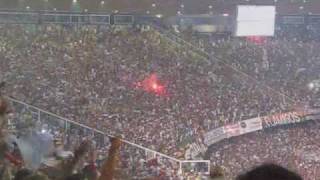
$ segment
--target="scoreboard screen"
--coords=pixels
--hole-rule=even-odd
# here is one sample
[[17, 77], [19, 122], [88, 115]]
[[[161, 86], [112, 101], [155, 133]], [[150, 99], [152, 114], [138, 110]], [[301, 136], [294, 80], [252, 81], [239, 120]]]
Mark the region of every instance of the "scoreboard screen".
[[237, 36], [274, 36], [275, 24], [276, 9], [275, 6], [249, 6], [241, 5], [237, 7], [236, 32], [235, 30], [236, 37]]

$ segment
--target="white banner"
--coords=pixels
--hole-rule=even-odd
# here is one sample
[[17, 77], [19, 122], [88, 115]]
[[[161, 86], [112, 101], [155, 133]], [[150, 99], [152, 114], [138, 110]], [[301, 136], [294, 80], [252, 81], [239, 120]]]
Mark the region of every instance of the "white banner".
[[212, 145], [213, 144], [226, 138], [227, 138], [227, 136], [224, 132], [223, 127], [222, 127], [215, 129], [211, 131], [210, 131], [204, 135], [204, 143], [208, 146]]
[[320, 109], [306, 109], [308, 110], [297, 111], [293, 112], [281, 113], [268, 116], [254, 118], [242, 121], [237, 123], [224, 126], [210, 131], [204, 135], [204, 144], [209, 146], [222, 140], [228, 138], [236, 136], [240, 136], [240, 135], [261, 130], [265, 128], [286, 124], [297, 123], [310, 120], [320, 120]]
[[262, 129], [262, 121], [260, 117], [256, 117], [258, 118], [254, 118], [242, 121], [243, 122], [239, 122], [240, 126], [240, 134], [244, 134], [260, 130]]
[[235, 124], [227, 125], [223, 127], [224, 132], [227, 136], [228, 138], [231, 137], [237, 136], [241, 135], [240, 126], [240, 124], [238, 123]]

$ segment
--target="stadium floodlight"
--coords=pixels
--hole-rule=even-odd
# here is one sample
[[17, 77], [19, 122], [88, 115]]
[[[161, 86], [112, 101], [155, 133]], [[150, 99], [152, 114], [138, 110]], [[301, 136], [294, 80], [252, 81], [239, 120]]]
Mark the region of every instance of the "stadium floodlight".
[[235, 35], [238, 36], [274, 36], [275, 24], [275, 20], [276, 10], [275, 6], [261, 6], [243, 5], [239, 5], [237, 9], [237, 13], [236, 28]]
[[311, 90], [315, 87], [315, 84], [311, 82], [311, 83], [308, 84], [308, 88]]
[[47, 130], [46, 129], [42, 129], [41, 132], [43, 134], [47, 133]]
[[320, 79], [316, 79], [318, 80], [314, 80], [307, 84], [309, 90], [316, 92], [319, 92], [320, 88]]
[[161, 14], [157, 14], [156, 17], [158, 18], [162, 18], [164, 16]]

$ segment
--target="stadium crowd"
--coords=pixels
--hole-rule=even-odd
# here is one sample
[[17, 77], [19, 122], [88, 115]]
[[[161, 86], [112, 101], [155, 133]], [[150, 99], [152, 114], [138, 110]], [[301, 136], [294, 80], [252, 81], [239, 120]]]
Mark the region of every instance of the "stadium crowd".
[[[301, 105], [306, 105], [312, 97], [306, 85], [316, 74], [319, 55], [317, 42], [306, 43], [275, 40], [266, 41], [262, 46], [238, 39], [214, 41], [204, 48], [211, 48], [210, 52], [224, 61], [204, 60], [197, 54], [162, 37], [157, 31], [146, 28], [98, 27], [87, 26], [73, 27], [54, 25], [1, 25], [0, 30], [0, 79], [7, 82], [5, 94], [112, 135], [118, 135], [130, 141], [160, 152], [182, 158], [189, 142], [202, 142], [202, 135], [213, 128], [256, 116], [288, 111]], [[75, 137], [68, 137], [71, 143], [81, 142], [85, 133], [80, 130], [72, 133]], [[239, 148], [233, 148], [229, 161], [234, 162], [243, 157]], [[137, 154], [136, 158], [129, 161], [139, 161], [139, 151], [130, 150], [130, 153], [123, 151], [123, 157], [127, 154]], [[177, 168], [168, 166], [164, 163], [163, 167], [165, 174]], [[221, 159], [220, 164], [228, 163], [230, 168], [237, 168], [238, 163], [232, 164]], [[143, 172], [158, 171], [154, 174], [160, 174], [161, 169], [144, 169]], [[245, 137], [243, 141], [233, 142], [237, 145], [247, 146]], [[101, 155], [106, 152], [106, 144], [101, 143]], [[235, 170], [229, 170], [232, 176], [239, 172]], [[124, 162], [123, 166], [134, 167], [128, 162]], [[274, 139], [267, 143], [272, 147]], [[250, 153], [245, 147], [243, 153]], [[273, 153], [271, 148], [266, 154]], [[261, 134], [261, 139], [268, 135]], [[309, 70], [311, 63], [313, 68]]]
[[311, 82], [319, 79], [318, 70], [320, 65], [318, 60], [319, 58], [319, 53], [317, 50], [320, 44], [318, 40], [313, 40], [303, 41], [297, 36], [294, 38], [287, 38], [286, 36], [272, 38], [257, 37], [241, 38], [220, 37], [219, 39], [213, 37], [202, 39], [196, 38], [191, 40], [195, 46], [199, 48], [222, 61], [243, 72], [259, 82], [290, 98], [292, 102], [300, 103], [307, 105], [313, 99], [315, 94], [308, 87]]
[[[159, 158], [155, 159], [145, 158], [144, 151], [139, 152], [137, 148], [128, 147], [117, 137], [108, 138], [103, 142], [99, 141], [99, 136], [88, 129], [71, 124], [67, 131], [61, 132], [60, 129], [51, 124], [43, 121], [41, 122], [33, 120], [30, 109], [16, 104], [10, 107], [7, 100], [0, 96], [0, 123], [1, 127], [0, 132], [0, 178], [7, 180], [16, 179], [14, 180], [37, 179], [41, 180], [52, 179], [94, 180], [111, 179], [143, 179], [147, 180], [184, 179], [184, 177], [190, 177], [190, 175], [184, 176], [174, 171], [179, 167], [163, 161]], [[193, 177], [199, 176], [193, 173]], [[14, 109], [14, 114], [10, 111]]]
[[[7, 90], [8, 94], [19, 99], [56, 113], [111, 134], [120, 134], [132, 141], [162, 152], [171, 154], [180, 152], [176, 142], [197, 141], [203, 132], [226, 123], [230, 123], [258, 115], [288, 110], [292, 103], [285, 101], [285, 98], [264, 87], [226, 65], [217, 62], [203, 61], [189, 50], [175, 47], [161, 37], [154, 31], [140, 32], [136, 29], [122, 30], [110, 29], [98, 31], [89, 27], [82, 27], [77, 29], [53, 26], [31, 27], [27, 29], [18, 26], [2, 28], [1, 69], [3, 79], [9, 82]], [[163, 85], [165, 89], [163, 93], [157, 93], [149, 92], [139, 86], [146, 79], [154, 74]]]
[[262, 162], [266, 162], [279, 164], [300, 174], [304, 180], [313, 180], [318, 178], [320, 174], [319, 169], [319, 139], [320, 137], [318, 132], [319, 128], [319, 122], [309, 122], [304, 124], [290, 125], [286, 127], [281, 127], [269, 129], [262, 131], [249, 134], [224, 141], [216, 144], [211, 147], [208, 153], [212, 162], [217, 165], [221, 165], [226, 173], [226, 179], [231, 179], [246, 170], [256, 166]]

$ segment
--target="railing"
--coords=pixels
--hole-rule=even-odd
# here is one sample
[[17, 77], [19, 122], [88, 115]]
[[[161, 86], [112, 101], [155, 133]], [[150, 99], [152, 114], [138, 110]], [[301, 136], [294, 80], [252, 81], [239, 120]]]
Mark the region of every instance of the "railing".
[[[109, 144], [105, 141], [105, 137], [112, 138], [114, 136], [101, 131], [82, 124], [65, 118], [34, 106], [18, 100], [11, 97], [6, 97], [11, 103], [15, 110], [15, 113], [22, 114], [28, 110], [29, 118], [38, 124], [41, 124], [41, 127], [46, 129], [48, 131], [59, 131], [63, 130], [67, 134], [76, 136], [80, 134], [83, 136], [90, 136], [94, 138], [97, 143], [97, 147], [107, 147]], [[142, 146], [138, 144], [129, 141], [121, 137], [121, 141], [124, 143], [125, 149], [122, 153], [127, 153], [127, 155], [135, 151], [134, 156], [139, 154], [146, 160], [154, 158], [163, 163], [167, 168], [170, 167], [174, 169], [178, 169], [179, 174], [187, 174], [186, 169], [197, 166], [197, 168], [201, 167], [200, 173], [204, 174], [208, 174], [210, 170], [210, 160], [181, 160], [164, 154]], [[21, 121], [21, 116], [17, 118], [16, 117], [16, 121]], [[81, 133], [77, 132], [81, 130]]]

